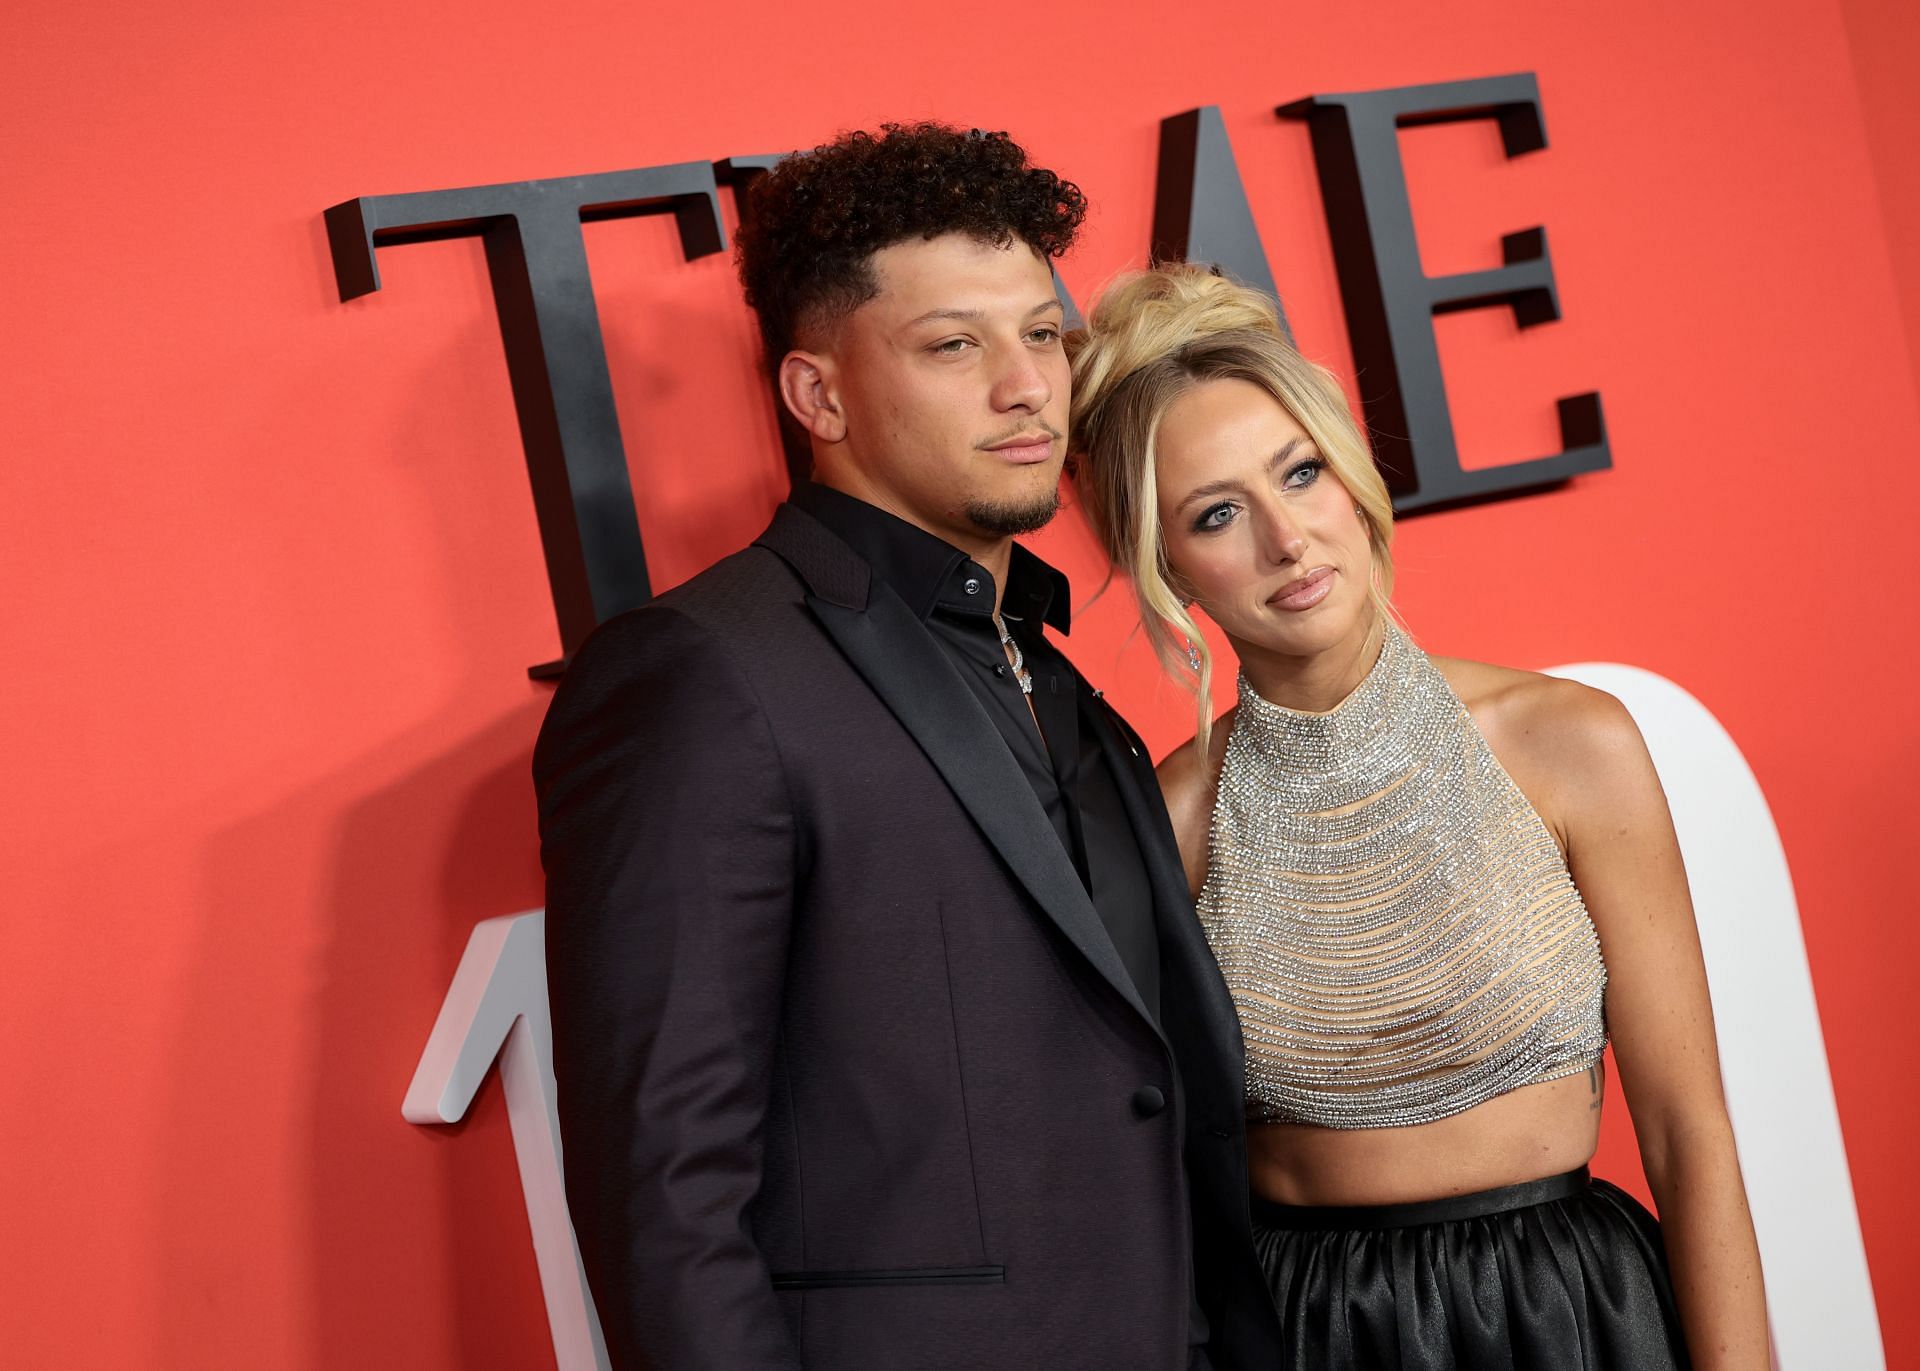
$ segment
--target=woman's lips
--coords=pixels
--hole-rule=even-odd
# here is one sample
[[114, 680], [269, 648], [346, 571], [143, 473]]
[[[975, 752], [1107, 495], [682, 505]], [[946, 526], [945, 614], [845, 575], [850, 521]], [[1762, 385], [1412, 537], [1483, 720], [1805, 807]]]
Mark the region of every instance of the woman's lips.
[[1290, 582], [1268, 599], [1267, 604], [1279, 609], [1294, 612], [1310, 609], [1326, 598], [1333, 586], [1334, 567], [1321, 566]]

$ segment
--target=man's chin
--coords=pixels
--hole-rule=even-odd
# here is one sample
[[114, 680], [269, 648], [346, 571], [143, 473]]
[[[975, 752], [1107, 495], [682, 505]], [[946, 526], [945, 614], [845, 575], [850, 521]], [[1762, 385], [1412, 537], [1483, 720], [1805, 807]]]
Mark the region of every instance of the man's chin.
[[963, 512], [970, 522], [983, 533], [998, 537], [1022, 535], [1038, 531], [1051, 521], [1059, 510], [1061, 503], [1058, 485], [1056, 481], [1041, 491], [1018, 498], [982, 499], [969, 500], [963, 507]]

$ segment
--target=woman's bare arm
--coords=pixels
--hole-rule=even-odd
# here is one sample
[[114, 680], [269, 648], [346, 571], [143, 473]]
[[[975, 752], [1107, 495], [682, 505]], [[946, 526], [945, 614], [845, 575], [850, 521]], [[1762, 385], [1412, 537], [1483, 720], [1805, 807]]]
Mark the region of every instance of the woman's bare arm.
[[1541, 677], [1502, 731], [1524, 733], [1530, 766], [1553, 775], [1552, 821], [1566, 844], [1569, 866], [1598, 932], [1608, 973], [1606, 1010], [1617, 1066], [1662, 1224], [1687, 1344], [1698, 1371], [1769, 1366], [1769, 1345], [1759, 1257], [1721, 1084], [1710, 1001], [1686, 877], [1665, 796], [1640, 733], [1624, 707], [1610, 695], [1572, 683]]

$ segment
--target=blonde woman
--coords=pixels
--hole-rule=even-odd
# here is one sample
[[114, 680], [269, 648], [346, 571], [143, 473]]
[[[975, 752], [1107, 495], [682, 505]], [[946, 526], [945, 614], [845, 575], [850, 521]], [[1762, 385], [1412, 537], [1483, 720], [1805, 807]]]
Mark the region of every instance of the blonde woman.
[[[1161, 659], [1199, 691], [1198, 733], [1159, 768], [1199, 914], [1243, 1023], [1255, 1244], [1285, 1325], [1288, 1368], [1764, 1368], [1768, 1362], [1761, 1271], [1721, 1088], [1709, 1001], [1684, 873], [1662, 792], [1634, 723], [1611, 696], [1535, 673], [1426, 655], [1389, 614], [1391, 502], [1336, 382], [1284, 341], [1268, 298], [1198, 269], [1173, 266], [1118, 283], [1073, 341], [1073, 428], [1082, 498], [1109, 558], [1131, 580]], [[1662, 1221], [1585, 1169], [1596, 1147], [1609, 1035]], [[1214, 668], [1191, 612], [1197, 606], [1220, 627], [1238, 659], [1238, 707], [1215, 723], [1207, 701]]]

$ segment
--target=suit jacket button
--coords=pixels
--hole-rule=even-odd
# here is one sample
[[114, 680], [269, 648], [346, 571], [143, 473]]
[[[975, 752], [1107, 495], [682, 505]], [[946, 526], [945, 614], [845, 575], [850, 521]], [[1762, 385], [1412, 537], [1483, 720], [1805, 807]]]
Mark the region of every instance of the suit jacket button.
[[1161, 1113], [1167, 1102], [1162, 1091], [1154, 1086], [1143, 1086], [1134, 1092], [1131, 1099], [1132, 1107], [1136, 1115], [1144, 1119], [1153, 1117]]

